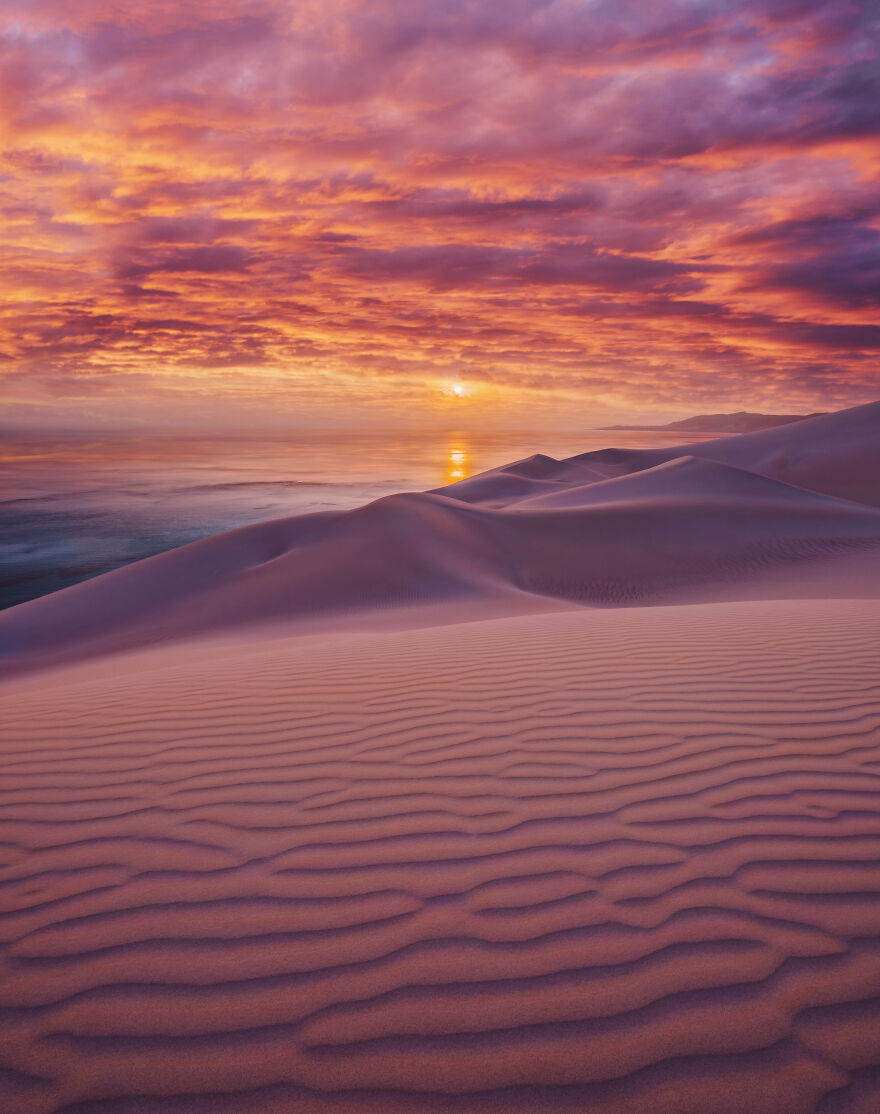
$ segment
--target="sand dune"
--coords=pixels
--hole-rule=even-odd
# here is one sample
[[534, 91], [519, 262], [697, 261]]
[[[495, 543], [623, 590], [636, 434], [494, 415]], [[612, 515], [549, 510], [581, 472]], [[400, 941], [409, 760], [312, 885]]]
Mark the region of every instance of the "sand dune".
[[790, 425], [693, 444], [651, 449], [606, 449], [559, 461], [542, 454], [461, 482], [444, 490], [455, 498], [472, 503], [501, 504], [509, 500], [635, 473], [687, 455], [733, 466], [818, 492], [875, 506], [880, 505], [880, 401], [836, 413], [819, 415]]
[[0, 618], [7, 668], [0, 735], [0, 1103], [13, 1114], [366, 1114], [372, 1112], [675, 1114], [874, 1114], [880, 1107], [880, 498], [875, 462], [880, 415], [875, 406], [652, 458], [610, 452], [559, 462], [539, 456], [439, 492], [392, 497], [348, 514], [309, 516], [220, 535], [14, 609]]
[[[0, 615], [0, 658], [10, 670], [58, 663], [82, 656], [268, 622], [313, 626], [395, 608], [465, 605], [500, 599], [509, 614], [565, 603], [598, 607], [721, 600], [879, 594], [880, 508], [820, 493], [826, 487], [876, 486], [880, 467], [880, 409], [878, 405], [680, 450], [609, 450], [559, 462], [540, 455], [435, 492], [389, 496], [351, 512], [315, 514], [248, 527], [193, 543], [20, 606]], [[809, 491], [773, 477], [776, 472], [814, 477], [823, 469], [832, 480]], [[752, 454], [761, 466], [746, 470], [740, 462]], [[856, 482], [858, 459], [866, 476]]]

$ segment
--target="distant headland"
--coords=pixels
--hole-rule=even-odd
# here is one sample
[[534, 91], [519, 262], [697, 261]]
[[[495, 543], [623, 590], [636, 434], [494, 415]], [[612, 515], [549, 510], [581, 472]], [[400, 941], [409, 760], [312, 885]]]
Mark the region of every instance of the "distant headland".
[[822, 412], [803, 415], [777, 415], [754, 413], [740, 411], [736, 413], [700, 415], [661, 425], [644, 425], [624, 424], [599, 427], [604, 430], [667, 431], [677, 431], [703, 433], [736, 434], [784, 425], [819, 416]]

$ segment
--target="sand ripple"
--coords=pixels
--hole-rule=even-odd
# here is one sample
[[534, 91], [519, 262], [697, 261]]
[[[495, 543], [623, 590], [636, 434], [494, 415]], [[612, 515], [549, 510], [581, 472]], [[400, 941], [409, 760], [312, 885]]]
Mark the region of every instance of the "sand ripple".
[[225, 646], [173, 647], [58, 672], [51, 687], [35, 676], [6, 685], [0, 765], [0, 898], [3, 908], [1, 1096], [14, 1114], [167, 1112], [574, 1111], [681, 1114], [790, 1114], [877, 1111], [880, 1102], [880, 605], [868, 600], [718, 604], [534, 615], [423, 630], [321, 635]]

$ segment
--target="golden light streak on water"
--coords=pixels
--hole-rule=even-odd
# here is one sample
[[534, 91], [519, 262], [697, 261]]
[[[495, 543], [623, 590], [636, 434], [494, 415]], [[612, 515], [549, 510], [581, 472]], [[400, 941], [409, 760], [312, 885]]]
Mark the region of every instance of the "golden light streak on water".
[[471, 473], [470, 467], [471, 461], [471, 455], [467, 446], [462, 440], [457, 440], [448, 446], [446, 464], [444, 472], [444, 485], [455, 483], [468, 477]]

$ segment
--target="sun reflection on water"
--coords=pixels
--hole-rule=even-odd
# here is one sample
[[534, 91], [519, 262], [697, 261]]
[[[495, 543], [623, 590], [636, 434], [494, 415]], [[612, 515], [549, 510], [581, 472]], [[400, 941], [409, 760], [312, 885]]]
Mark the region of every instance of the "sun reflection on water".
[[460, 440], [451, 444], [447, 451], [447, 458], [444, 473], [444, 485], [453, 484], [468, 477], [471, 473], [470, 468], [470, 454], [466, 445]]

